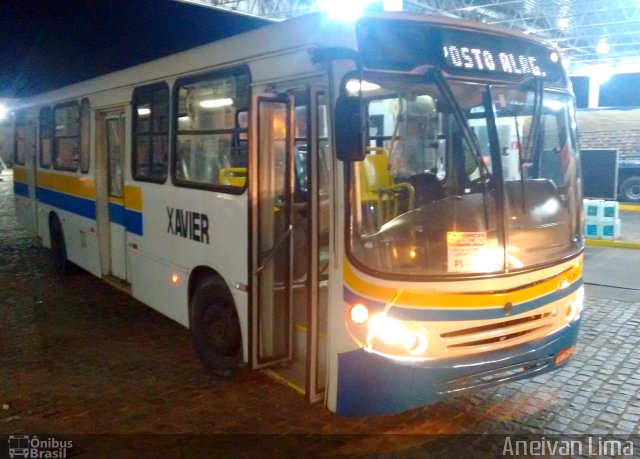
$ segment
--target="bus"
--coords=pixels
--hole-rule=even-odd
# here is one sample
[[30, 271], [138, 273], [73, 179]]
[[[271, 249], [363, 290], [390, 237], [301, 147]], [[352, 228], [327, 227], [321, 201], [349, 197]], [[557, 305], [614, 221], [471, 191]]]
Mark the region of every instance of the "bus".
[[303, 394], [309, 402], [323, 402], [331, 410], [345, 416], [388, 414], [426, 405], [469, 391], [542, 374], [564, 364], [574, 351], [583, 305], [581, 188], [574, 99], [558, 50], [537, 38], [474, 23], [423, 14], [372, 13], [353, 21], [337, 21], [321, 13], [300, 17], [25, 99], [15, 106], [15, 194], [18, 219], [50, 248], [55, 269], [63, 275], [77, 265], [188, 328], [196, 354], [209, 372], [229, 378], [241, 371], [263, 369]]

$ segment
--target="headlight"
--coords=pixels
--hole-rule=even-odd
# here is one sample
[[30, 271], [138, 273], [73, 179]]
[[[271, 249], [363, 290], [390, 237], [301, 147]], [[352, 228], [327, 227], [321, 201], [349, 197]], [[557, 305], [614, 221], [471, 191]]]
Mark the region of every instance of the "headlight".
[[570, 323], [580, 318], [584, 303], [584, 287], [581, 286], [576, 292], [574, 300], [567, 305], [565, 316], [565, 322]]
[[426, 332], [418, 325], [412, 322], [407, 322], [388, 317], [384, 314], [379, 314], [372, 317], [369, 323], [369, 331], [365, 348], [385, 355], [391, 357], [418, 357], [423, 356], [428, 347], [428, 341]]

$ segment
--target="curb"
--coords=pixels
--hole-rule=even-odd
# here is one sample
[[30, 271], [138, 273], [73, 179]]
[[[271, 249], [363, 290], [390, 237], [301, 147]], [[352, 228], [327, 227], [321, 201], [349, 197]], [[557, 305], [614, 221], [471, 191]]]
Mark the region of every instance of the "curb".
[[621, 241], [608, 240], [590, 239], [585, 239], [585, 244], [588, 246], [600, 246], [613, 247], [633, 249], [640, 249], [640, 243], [629, 242]]

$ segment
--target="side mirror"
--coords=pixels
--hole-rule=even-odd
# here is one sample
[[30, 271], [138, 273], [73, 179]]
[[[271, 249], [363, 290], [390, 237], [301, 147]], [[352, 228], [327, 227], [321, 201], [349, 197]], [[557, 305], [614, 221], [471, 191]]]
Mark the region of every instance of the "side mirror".
[[361, 106], [361, 99], [356, 97], [350, 97], [342, 95], [337, 98], [335, 120], [335, 136], [336, 154], [338, 159], [344, 161], [363, 161], [365, 153], [363, 139], [364, 123]]

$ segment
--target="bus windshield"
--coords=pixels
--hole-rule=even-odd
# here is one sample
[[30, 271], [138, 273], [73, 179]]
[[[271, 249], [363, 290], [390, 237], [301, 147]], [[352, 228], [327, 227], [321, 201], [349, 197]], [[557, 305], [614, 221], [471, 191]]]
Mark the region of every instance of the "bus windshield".
[[577, 253], [581, 246], [579, 226], [575, 136], [570, 97], [513, 86], [494, 86], [451, 80], [440, 84], [424, 76], [418, 81], [396, 75], [392, 77], [370, 73], [365, 80], [348, 80], [346, 89], [349, 94], [362, 97], [367, 108], [368, 126], [365, 159], [351, 164], [349, 193], [350, 253], [361, 267], [385, 275], [447, 276], [500, 273], [552, 262]]

